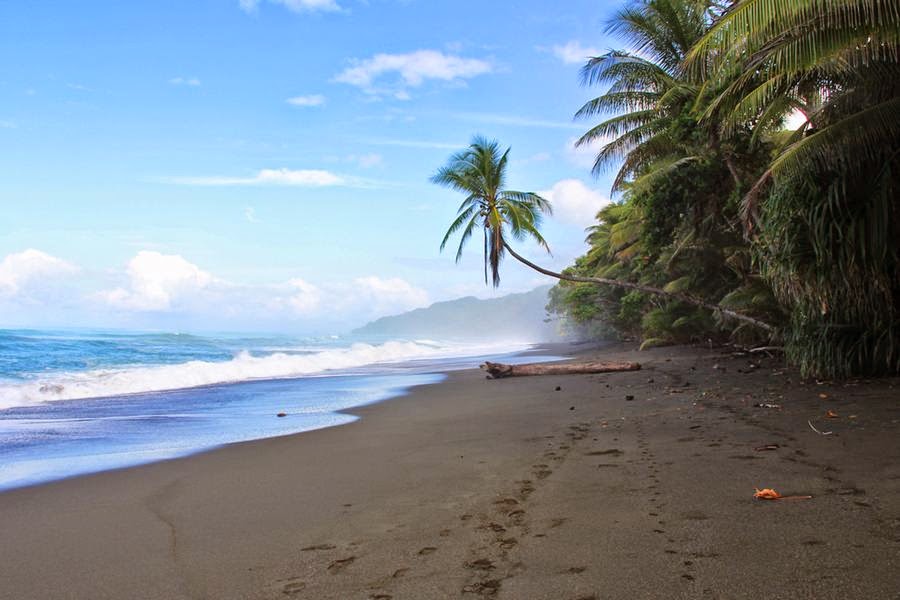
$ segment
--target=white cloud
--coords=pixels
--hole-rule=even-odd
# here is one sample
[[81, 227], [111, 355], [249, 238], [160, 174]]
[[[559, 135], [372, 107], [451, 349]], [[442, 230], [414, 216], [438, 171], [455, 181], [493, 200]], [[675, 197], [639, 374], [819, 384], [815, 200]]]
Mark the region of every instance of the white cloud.
[[285, 318], [313, 320], [350, 320], [360, 322], [429, 305], [429, 297], [426, 291], [400, 278], [382, 278], [375, 275], [356, 278], [349, 282], [338, 282], [315, 284], [300, 278], [293, 278], [284, 284], [244, 289], [244, 298], [256, 304], [244, 306], [247, 312], [259, 313], [259, 308], [264, 306], [269, 317], [281, 315]]
[[139, 315], [145, 313], [191, 316], [208, 319], [210, 315], [247, 322], [267, 322], [285, 319], [335, 323], [343, 321], [359, 322], [424, 306], [430, 302], [427, 292], [400, 278], [384, 278], [372, 275], [345, 281], [316, 284], [297, 276], [279, 284], [237, 284], [218, 278], [177, 254], [163, 254], [157, 251], [141, 250], [129, 261], [124, 273], [126, 280], [123, 285], [95, 293], [87, 298], [125, 314]]
[[[335, 0], [267, 0], [273, 4], [279, 4], [296, 13], [321, 11], [325, 12], [330, 11], [339, 11], [342, 9]], [[263, 0], [239, 0], [239, 5], [242, 10], [249, 13], [255, 12]]]
[[126, 270], [129, 280], [128, 288], [121, 287], [99, 293], [99, 296], [110, 305], [116, 308], [137, 311], [165, 311], [173, 309], [181, 299], [190, 298], [214, 282], [214, 277], [179, 255], [167, 255], [154, 251], [141, 251], [129, 262]]
[[352, 293], [353, 301], [361, 307], [368, 307], [371, 313], [380, 315], [397, 313], [429, 305], [429, 298], [427, 292], [412, 285], [403, 279], [394, 277], [385, 279], [374, 276], [355, 278]]
[[294, 313], [301, 316], [308, 316], [318, 311], [322, 304], [322, 292], [318, 287], [300, 278], [294, 278], [287, 283], [291, 289], [291, 293], [287, 300], [287, 304]]
[[169, 80], [169, 83], [173, 85], [184, 85], [194, 87], [200, 86], [201, 84], [200, 80], [195, 77], [186, 78], [182, 77], [176, 77]]
[[244, 215], [246, 220], [251, 223], [258, 223], [260, 222], [256, 215], [255, 209], [252, 207], [245, 207], [244, 211]]
[[7, 255], [0, 263], [0, 296], [8, 297], [29, 295], [41, 288], [52, 286], [59, 277], [70, 275], [78, 271], [77, 267], [63, 260], [36, 249], [28, 249], [21, 252]]
[[406, 87], [419, 87], [427, 80], [436, 80], [450, 82], [457, 82], [490, 72], [494, 69], [491, 64], [485, 60], [466, 58], [433, 50], [419, 50], [404, 54], [393, 54], [379, 53], [370, 58], [362, 60], [354, 60], [352, 65], [337, 75], [333, 80], [361, 88], [368, 93], [376, 95], [389, 93], [398, 99], [409, 99]]
[[551, 203], [555, 216], [561, 220], [578, 226], [586, 227], [595, 223], [597, 211], [611, 203], [610, 199], [598, 191], [587, 187], [582, 181], [575, 179], [567, 179], [559, 181], [553, 185], [551, 189], [539, 193]]
[[285, 168], [277, 169], [263, 169], [250, 177], [235, 177], [219, 176], [197, 177], [180, 177], [164, 178], [164, 182], [182, 185], [211, 186], [238, 186], [271, 185], [311, 187], [322, 187], [351, 185], [350, 181], [346, 178], [328, 171], [312, 169], [293, 170]]
[[576, 41], [570, 41], [563, 46], [557, 45], [552, 47], [551, 52], [566, 64], [585, 64], [589, 58], [599, 56], [604, 53], [595, 47], [587, 46], [582, 46], [580, 42]]
[[298, 96], [287, 99], [286, 103], [299, 107], [316, 107], [324, 105], [326, 100], [324, 95], [315, 94], [315, 95]]

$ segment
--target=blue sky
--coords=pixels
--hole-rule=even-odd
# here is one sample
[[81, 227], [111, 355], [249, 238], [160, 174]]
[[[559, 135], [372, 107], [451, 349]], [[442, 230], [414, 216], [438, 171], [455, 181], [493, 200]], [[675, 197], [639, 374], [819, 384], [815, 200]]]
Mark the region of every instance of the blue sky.
[[338, 331], [374, 317], [464, 295], [487, 296], [525, 290], [549, 281], [507, 259], [499, 293], [483, 285], [479, 242], [473, 243], [459, 266], [437, 247], [462, 198], [427, 182], [430, 175], [477, 133], [512, 147], [511, 188], [547, 193], [558, 213], [544, 227], [554, 255], [543, 258], [533, 246], [522, 250], [552, 267], [563, 267], [583, 251], [584, 228], [608, 197], [609, 180], [590, 177], [591, 152], [572, 149], [572, 141], [591, 125], [571, 120], [575, 111], [599, 90], [580, 87], [577, 73], [585, 57], [616, 45], [602, 35], [604, 23], [621, 3], [572, 0], [563, 3], [414, 0], [163, 0], [152, 2], [0, 2], [0, 261], [0, 326], [99, 326], [159, 329]]

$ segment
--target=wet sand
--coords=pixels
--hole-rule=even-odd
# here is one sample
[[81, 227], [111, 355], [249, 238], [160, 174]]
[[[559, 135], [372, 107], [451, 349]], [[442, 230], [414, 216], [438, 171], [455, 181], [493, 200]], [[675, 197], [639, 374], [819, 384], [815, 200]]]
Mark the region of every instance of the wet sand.
[[[829, 385], [803, 381], [777, 359], [729, 355], [717, 350], [674, 348], [637, 352], [625, 346], [588, 353], [606, 359], [636, 360], [645, 366], [640, 372], [486, 380], [478, 370], [451, 373], [444, 383], [414, 389], [406, 396], [352, 411], [364, 417], [351, 425], [229, 446], [186, 458], [0, 493], [0, 599], [234, 598], [385, 599], [471, 598], [584, 600], [614, 598], [897, 598], [900, 587], [900, 380]], [[752, 498], [755, 487], [814, 497], [808, 500], [759, 501]]]

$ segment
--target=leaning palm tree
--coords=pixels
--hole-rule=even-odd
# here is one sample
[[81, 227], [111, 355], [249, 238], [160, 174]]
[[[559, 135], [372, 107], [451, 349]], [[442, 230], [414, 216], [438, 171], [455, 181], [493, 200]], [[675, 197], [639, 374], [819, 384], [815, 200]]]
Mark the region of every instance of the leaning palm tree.
[[520, 241], [530, 238], [549, 252], [549, 247], [539, 231], [543, 215], [552, 213], [550, 203], [536, 193], [504, 190], [509, 150], [501, 152], [498, 142], [476, 137], [467, 149], [452, 156], [447, 164], [432, 177], [432, 182], [466, 194], [466, 198], [460, 206], [457, 216], [444, 237], [440, 247], [442, 251], [452, 235], [462, 228], [462, 234], [455, 260], [460, 261], [465, 244], [478, 227], [482, 229], [484, 244], [484, 271], [487, 284], [489, 271], [494, 288], [500, 285], [499, 267], [507, 247], [507, 234]]
[[619, 287], [683, 301], [756, 326], [770, 333], [776, 332], [773, 326], [760, 320], [680, 292], [672, 292], [642, 284], [600, 277], [586, 277], [552, 271], [530, 261], [514, 250], [509, 243], [510, 236], [518, 241], [530, 239], [549, 252], [549, 246], [539, 231], [543, 215], [552, 213], [549, 201], [534, 193], [504, 190], [509, 148], [502, 152], [497, 142], [476, 136], [468, 148], [456, 154], [431, 178], [432, 182], [463, 193], [467, 196], [458, 209], [458, 213], [441, 242], [441, 251], [455, 233], [462, 230], [456, 257], [457, 262], [461, 259], [464, 247], [478, 227], [483, 231], [485, 282], [490, 278], [495, 288], [500, 282], [499, 264], [506, 253], [537, 272], [561, 280]]

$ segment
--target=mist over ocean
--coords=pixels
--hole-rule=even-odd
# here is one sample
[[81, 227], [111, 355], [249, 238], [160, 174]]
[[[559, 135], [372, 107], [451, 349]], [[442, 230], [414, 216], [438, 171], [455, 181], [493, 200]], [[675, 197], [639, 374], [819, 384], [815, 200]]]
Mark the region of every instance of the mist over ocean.
[[440, 381], [440, 371], [475, 366], [481, 358], [506, 356], [529, 347], [524, 343], [482, 344], [428, 340], [364, 339], [340, 336], [308, 338], [279, 335], [199, 335], [88, 330], [0, 330], [0, 490], [71, 476], [180, 456], [227, 443], [277, 436], [346, 423], [357, 418], [339, 411], [399, 395], [410, 387]]

